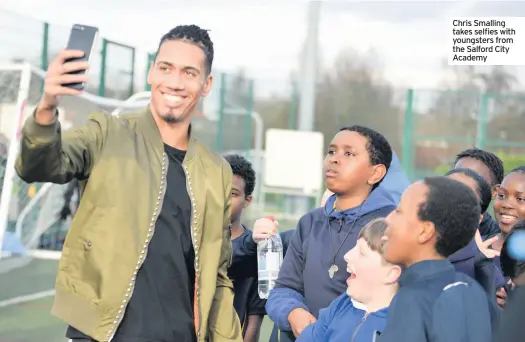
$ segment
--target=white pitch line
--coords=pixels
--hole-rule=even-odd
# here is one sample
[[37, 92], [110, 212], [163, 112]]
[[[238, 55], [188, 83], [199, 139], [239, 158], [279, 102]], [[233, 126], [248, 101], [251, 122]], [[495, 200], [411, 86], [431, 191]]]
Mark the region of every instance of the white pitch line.
[[0, 301], [0, 308], [1, 308], [13, 305], [20, 304], [48, 297], [54, 296], [55, 294], [55, 290], [53, 289], [54, 290], [50, 290], [33, 293], [34, 294], [20, 296], [9, 299], [8, 300]]

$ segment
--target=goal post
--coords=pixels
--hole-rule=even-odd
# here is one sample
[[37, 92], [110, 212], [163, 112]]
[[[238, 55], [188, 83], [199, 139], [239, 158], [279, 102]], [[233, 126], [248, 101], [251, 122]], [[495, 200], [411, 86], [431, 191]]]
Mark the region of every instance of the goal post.
[[[63, 190], [58, 189], [61, 185], [28, 184], [21, 180], [17, 175], [14, 168], [16, 158], [19, 151], [21, 130], [24, 120], [31, 115], [35, 107], [40, 99], [45, 72], [29, 64], [9, 64], [0, 66], [0, 242], [0, 258], [4, 249], [6, 233], [11, 237], [16, 237], [19, 241], [33, 244], [36, 234], [43, 231], [43, 227], [50, 226], [56, 215], [46, 211], [60, 210]], [[59, 109], [60, 115], [59, 119], [64, 130], [82, 125], [91, 113], [99, 111], [110, 113], [118, 108], [123, 112], [145, 107], [150, 99], [137, 99], [131, 102], [101, 97], [87, 93], [78, 96], [62, 98]], [[60, 208], [52, 208], [51, 202]]]
[[[16, 111], [13, 116], [14, 120], [11, 120], [11, 127], [7, 131], [7, 154], [5, 157], [5, 164], [3, 172], [2, 190], [0, 196], [0, 255], [3, 254], [3, 245], [4, 237], [9, 221], [9, 214], [12, 194], [15, 181], [15, 173], [14, 166], [19, 147], [19, 141], [22, 122], [24, 117], [24, 113], [28, 100], [31, 77], [31, 68], [28, 63], [20, 65], [13, 65], [12, 68], [3, 68], [3, 70], [10, 71], [14, 73], [19, 73], [18, 91], [16, 97]], [[3, 116], [10, 114], [1, 113], [2, 117], [0, 123], [4, 127], [3, 122], [9, 120], [4, 120]], [[7, 84], [8, 88], [11, 85]], [[5, 102], [0, 100], [1, 103]]]

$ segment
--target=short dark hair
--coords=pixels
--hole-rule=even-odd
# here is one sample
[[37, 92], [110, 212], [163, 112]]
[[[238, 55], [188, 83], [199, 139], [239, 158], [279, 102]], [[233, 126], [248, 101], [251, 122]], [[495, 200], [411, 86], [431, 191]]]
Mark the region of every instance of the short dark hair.
[[509, 173], [513, 173], [515, 172], [525, 174], [525, 166], [519, 166], [515, 168], [510, 171]]
[[435, 248], [438, 253], [444, 257], [448, 257], [467, 245], [474, 238], [475, 233], [478, 228], [481, 211], [480, 209], [479, 200], [472, 190], [466, 185], [450, 178], [442, 176], [424, 178], [423, 182], [427, 185], [428, 189], [427, 198], [420, 206], [418, 212], [418, 216], [421, 221], [425, 221], [433, 223], [438, 235]]
[[494, 154], [490, 152], [477, 148], [472, 148], [465, 150], [456, 155], [456, 158], [454, 162], [455, 166], [461, 158], [472, 158], [477, 160], [481, 162], [486, 165], [491, 172], [492, 176], [491, 182], [491, 186], [501, 183], [504, 177], [504, 166], [502, 160]]
[[245, 183], [245, 187], [244, 191], [246, 196], [251, 196], [253, 192], [255, 187], [256, 175], [251, 163], [243, 157], [237, 154], [232, 154], [230, 155], [226, 155], [225, 158], [230, 165], [232, 170], [233, 174], [238, 176], [242, 178]]
[[214, 57], [214, 47], [207, 30], [203, 29], [196, 25], [179, 25], [172, 29], [167, 33], [163, 35], [161, 39], [157, 50], [157, 54], [161, 47], [164, 42], [169, 41], [176, 41], [178, 40], [183, 41], [190, 42], [200, 47], [203, 51], [206, 57], [206, 73], [210, 75]]
[[[383, 135], [376, 131], [370, 128], [364, 126], [356, 125], [352, 126], [346, 127], [341, 128], [340, 131], [350, 131], [358, 133], [364, 137], [367, 138], [368, 142], [366, 146], [367, 151], [370, 157], [370, 165], [384, 165], [388, 173], [388, 171], [392, 161], [392, 150], [390, 145], [387, 139]], [[378, 183], [374, 184], [373, 189], [374, 189], [383, 181], [384, 177]]]
[[444, 176], [448, 176], [453, 174], [458, 173], [462, 174], [474, 180], [477, 184], [477, 194], [479, 197], [479, 201], [482, 215], [484, 214], [488, 208], [492, 199], [492, 192], [490, 186], [486, 180], [479, 174], [473, 170], [465, 168], [456, 168], [458, 169], [453, 169], [447, 172]]
[[524, 273], [525, 273], [525, 261], [518, 261], [513, 258], [509, 255], [508, 246], [508, 242], [511, 237], [518, 231], [522, 232], [525, 231], [525, 221], [522, 220], [516, 223], [511, 230], [505, 241], [501, 250], [500, 259], [501, 268], [504, 276], [508, 277], [512, 279]]

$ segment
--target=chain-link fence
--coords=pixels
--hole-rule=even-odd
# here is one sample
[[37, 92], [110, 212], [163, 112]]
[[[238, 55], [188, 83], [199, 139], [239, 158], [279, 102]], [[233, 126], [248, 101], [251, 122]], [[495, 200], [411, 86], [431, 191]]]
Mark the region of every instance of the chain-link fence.
[[419, 178], [426, 175], [440, 173], [451, 167], [457, 153], [465, 149], [476, 146], [496, 153], [504, 162], [506, 167], [510, 168], [525, 163], [525, 140], [522, 133], [524, 128], [525, 110], [525, 94], [492, 94], [473, 92], [427, 90], [411, 90], [407, 90], [403, 136], [403, 166], [412, 178]]
[[125, 100], [134, 94], [135, 70], [135, 61], [136, 53], [134, 47], [129, 46], [105, 39], [103, 38], [101, 48], [101, 58], [100, 79], [98, 95], [103, 97], [107, 97]]
[[[49, 63], [56, 54], [66, 46], [71, 28], [47, 23], [19, 14], [4, 10], [0, 10], [0, 54], [0, 63], [13, 63], [28, 62], [46, 71]], [[109, 40], [102, 37], [94, 49], [90, 63], [89, 80], [87, 87], [87, 91], [94, 94], [119, 99], [126, 99], [135, 92], [135, 48]]]
[[206, 144], [221, 153], [232, 151], [243, 152], [252, 150], [256, 145], [254, 132], [255, 128], [254, 116], [253, 99], [253, 80], [247, 80], [243, 78], [239, 78], [229, 74], [222, 73], [215, 76], [215, 83], [212, 92], [203, 102], [200, 107], [203, 115], [194, 119], [193, 124], [193, 128], [197, 137]]

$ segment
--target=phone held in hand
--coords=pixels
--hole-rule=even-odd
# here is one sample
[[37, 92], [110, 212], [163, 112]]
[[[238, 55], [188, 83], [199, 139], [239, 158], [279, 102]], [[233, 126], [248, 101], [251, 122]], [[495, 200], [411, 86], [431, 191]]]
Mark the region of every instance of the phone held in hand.
[[[93, 54], [98, 40], [99, 32], [98, 28], [75, 23], [72, 27], [66, 49], [69, 50], [79, 50], [84, 52], [84, 56], [80, 58], [73, 58], [66, 61], [66, 62], [83, 61], [89, 63]], [[64, 84], [64, 86], [79, 90], [84, 90], [85, 86], [85, 83], [70, 83], [68, 84]], [[79, 71], [71, 72], [71, 74], [86, 74], [87, 70], [81, 70]]]

